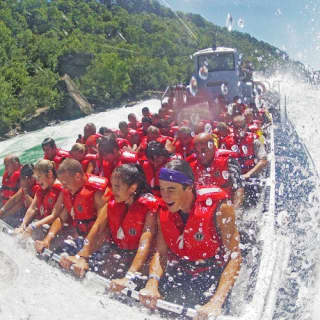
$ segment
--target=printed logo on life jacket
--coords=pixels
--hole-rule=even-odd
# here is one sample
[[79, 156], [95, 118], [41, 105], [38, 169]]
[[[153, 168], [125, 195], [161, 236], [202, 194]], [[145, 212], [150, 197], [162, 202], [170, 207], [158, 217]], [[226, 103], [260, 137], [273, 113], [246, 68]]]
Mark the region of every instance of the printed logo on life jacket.
[[220, 176], [220, 172], [219, 171], [215, 171], [213, 175], [216, 177], [219, 177]]
[[124, 232], [121, 226], [120, 226], [117, 232], [117, 239], [121, 240], [124, 239], [125, 235], [124, 236]]
[[184, 245], [184, 234], [182, 233], [178, 238], [176, 242], [178, 243], [178, 247], [181, 251], [183, 249]]
[[198, 232], [194, 234], [194, 239], [197, 241], [203, 241], [204, 237], [203, 233], [199, 232]]
[[137, 233], [136, 229], [135, 228], [131, 228], [129, 229], [129, 233], [131, 236], [135, 236]]
[[223, 172], [222, 170], [222, 175], [225, 180], [227, 180], [229, 177], [229, 172], [225, 170]]
[[231, 148], [232, 151], [237, 152], [239, 151], [239, 149], [237, 145], [233, 145]]
[[213, 201], [211, 200], [213, 199], [209, 198], [205, 200], [207, 201], [204, 203], [208, 206], [212, 206]]
[[246, 154], [248, 153], [248, 149], [246, 145], [243, 145], [242, 148], [243, 153]]

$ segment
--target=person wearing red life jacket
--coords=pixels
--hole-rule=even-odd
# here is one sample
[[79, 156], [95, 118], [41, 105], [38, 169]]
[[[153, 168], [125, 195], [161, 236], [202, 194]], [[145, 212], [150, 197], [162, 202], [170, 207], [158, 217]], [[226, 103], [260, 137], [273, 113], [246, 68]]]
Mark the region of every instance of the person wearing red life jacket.
[[22, 219], [26, 211], [32, 203], [35, 194], [39, 187], [40, 186], [36, 184], [36, 180], [33, 176], [33, 168], [34, 168], [32, 164], [27, 164], [22, 167], [20, 173], [20, 187], [18, 191], [1, 207], [0, 212], [0, 216], [4, 221], [8, 223], [14, 227], [20, 225]]
[[86, 263], [85, 251], [98, 245], [101, 240], [93, 241], [91, 239], [96, 239], [96, 235], [101, 233], [101, 230], [105, 230], [106, 211], [108, 198], [105, 194], [107, 187], [107, 179], [91, 175], [87, 175], [83, 172], [81, 164], [76, 159], [66, 159], [61, 165], [58, 170], [58, 177], [63, 186], [62, 198], [63, 208], [56, 219], [51, 226], [47, 236], [41, 241], [36, 241], [35, 247], [38, 252], [42, 252], [44, 248], [49, 248], [52, 242], [55, 238], [58, 232], [62, 231], [64, 224], [70, 221], [72, 225], [71, 232], [76, 246], [71, 252], [67, 246], [68, 256], [64, 256], [60, 262], [61, 266], [68, 270], [72, 264], [77, 262], [82, 263]]
[[[62, 186], [59, 181], [56, 180], [56, 173], [53, 161], [42, 159], [35, 164], [34, 173], [39, 187], [36, 192], [32, 202], [26, 213], [20, 226], [14, 231], [17, 233], [22, 233], [26, 236], [31, 235], [35, 238], [43, 236], [42, 230], [38, 232], [32, 232], [46, 224], [51, 224], [56, 218], [62, 208], [62, 199], [61, 194]], [[31, 222], [36, 218], [37, 222]]]
[[224, 149], [231, 150], [232, 144], [233, 141], [230, 142], [230, 135], [232, 132], [232, 131], [229, 126], [225, 123], [223, 122], [219, 122], [213, 132], [217, 135], [218, 139], [218, 145], [220, 149]]
[[254, 114], [252, 109], [251, 108], [247, 108], [243, 114], [245, 118], [247, 129], [248, 127], [248, 131], [253, 133], [257, 135], [262, 143], [264, 142], [263, 133], [261, 128], [262, 124], [262, 123], [260, 120], [254, 119]]
[[[77, 143], [75, 143], [72, 147], [70, 151], [70, 157], [80, 162], [82, 166], [84, 172], [88, 173], [92, 173], [91, 172], [87, 172], [90, 162], [95, 163], [95, 162], [97, 158], [97, 154], [89, 154], [91, 153], [86, 154], [86, 148], [83, 144]], [[91, 165], [94, 166], [94, 164]]]
[[[218, 187], [210, 185], [199, 189], [195, 189], [193, 172], [189, 164], [183, 160], [172, 160], [161, 169], [159, 177], [160, 181], [161, 195], [164, 205], [160, 210], [158, 217], [158, 229], [155, 252], [149, 266], [149, 278], [144, 289], [139, 292], [140, 300], [144, 305], [152, 309], [156, 308], [157, 299], [163, 296], [166, 300], [181, 304], [186, 307], [202, 304], [194, 319], [207, 319], [209, 315], [219, 316], [222, 310], [222, 306], [238, 275], [242, 260], [239, 244], [239, 233], [236, 225], [234, 208], [226, 202], [228, 197], [224, 191]], [[216, 291], [210, 296], [205, 293], [216, 284]]]
[[2, 180], [2, 185], [0, 191], [0, 195], [1, 205], [3, 205], [19, 190], [20, 174], [21, 166], [20, 161], [18, 157], [14, 155], [9, 155], [4, 158], [4, 163], [5, 169]]
[[70, 157], [69, 152], [57, 148], [55, 142], [52, 138], [45, 138], [42, 142], [42, 147], [44, 154], [44, 159], [52, 161], [54, 161], [55, 165], [56, 170], [57, 169], [62, 161], [67, 158]]
[[91, 135], [86, 139], [85, 148], [85, 153], [88, 154], [95, 154], [99, 151], [97, 151], [97, 146], [98, 142], [102, 135], [98, 133], [97, 134]]
[[160, 130], [160, 129], [154, 126], [150, 126], [147, 130], [147, 136], [143, 138], [139, 147], [139, 152], [145, 152], [146, 149], [149, 142], [154, 141], [156, 141], [160, 143], [167, 149], [169, 153], [172, 153], [173, 149], [172, 142], [173, 142], [173, 138], [166, 136], [161, 135]]
[[174, 142], [173, 141], [173, 145], [175, 149], [174, 153], [180, 157], [188, 162], [196, 160], [195, 159], [195, 149], [194, 151], [192, 132], [191, 128], [184, 126], [183, 126], [178, 129], [176, 138]]
[[243, 178], [248, 179], [255, 176], [263, 170], [267, 165], [267, 155], [263, 143], [261, 143], [256, 135], [248, 132], [245, 120], [245, 118], [241, 115], [233, 117], [233, 122], [234, 134], [233, 132], [235, 146], [231, 149], [239, 153], [239, 160], [241, 168]]
[[87, 123], [84, 128], [83, 131], [83, 135], [79, 135], [76, 141], [76, 143], [80, 143], [85, 145], [87, 140], [89, 136], [97, 134], [96, 133], [96, 127], [94, 123]]
[[[114, 244], [111, 248], [105, 261], [105, 269], [103, 272], [107, 277], [116, 278], [111, 283], [111, 291], [121, 291], [124, 287], [128, 287], [134, 279], [136, 272], [142, 271], [146, 267], [145, 263], [151, 251], [156, 232], [157, 217], [160, 201], [150, 193], [150, 188], [140, 165], [130, 164], [126, 164], [116, 168], [112, 174], [111, 180], [112, 188], [112, 197], [108, 204], [108, 228], [111, 235], [111, 239]], [[119, 274], [119, 262], [124, 263], [130, 269], [124, 270], [123, 274]], [[114, 253], [120, 255], [121, 259], [116, 264], [114, 261]]]
[[152, 124], [153, 126], [153, 122], [151, 118], [149, 117], [143, 117], [141, 121], [142, 126], [138, 130], [139, 133], [142, 139], [147, 135], [147, 130]]
[[196, 160], [190, 164], [193, 170], [195, 177], [195, 183], [197, 187], [212, 185], [218, 186], [226, 191], [232, 201], [235, 208], [242, 206], [244, 191], [243, 186], [243, 182], [240, 176], [240, 168], [237, 160], [238, 154], [229, 150], [217, 149], [214, 144], [212, 134], [203, 132], [194, 137], [193, 141], [196, 153]]
[[130, 113], [128, 116], [128, 127], [132, 129], [137, 130], [142, 127], [142, 126], [141, 122], [138, 121], [135, 114], [134, 113]]
[[141, 111], [142, 111], [142, 115], [143, 117], [147, 117], [151, 119], [152, 120], [153, 115], [151, 113], [148, 107], [143, 107]]
[[169, 153], [160, 142], [154, 141], [149, 142], [147, 147], [146, 152], [147, 161], [144, 161], [142, 166], [148, 183], [151, 187], [153, 194], [160, 196], [160, 192], [159, 177], [158, 179], [160, 169], [168, 162], [169, 158]]
[[99, 142], [98, 149], [99, 152], [98, 155], [93, 172], [93, 174], [100, 176], [106, 177], [109, 181], [113, 170], [118, 166], [122, 164], [129, 163], [137, 163], [138, 159], [137, 154], [126, 150], [120, 149], [116, 138], [114, 134], [110, 134], [110, 135], [102, 137]]

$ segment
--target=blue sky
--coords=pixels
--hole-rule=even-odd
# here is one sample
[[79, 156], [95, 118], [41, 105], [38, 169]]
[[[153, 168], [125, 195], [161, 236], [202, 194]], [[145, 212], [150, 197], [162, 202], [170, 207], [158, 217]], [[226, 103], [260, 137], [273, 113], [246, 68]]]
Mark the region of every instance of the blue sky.
[[[228, 13], [232, 14], [233, 20], [233, 30], [248, 33], [258, 39], [269, 43], [287, 52], [291, 59], [297, 60], [310, 66], [315, 69], [320, 70], [320, 0], [213, 0], [158, 0], [161, 4], [169, 6], [174, 10], [189, 12], [198, 13], [208, 20], [220, 26], [225, 26]], [[242, 27], [239, 23], [239, 19], [243, 21]]]

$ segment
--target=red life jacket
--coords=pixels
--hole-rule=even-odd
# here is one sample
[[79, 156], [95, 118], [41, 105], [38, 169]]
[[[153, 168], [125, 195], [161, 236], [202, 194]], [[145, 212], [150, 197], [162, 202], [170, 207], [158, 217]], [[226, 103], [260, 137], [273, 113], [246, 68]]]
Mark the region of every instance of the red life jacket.
[[231, 157], [237, 158], [238, 154], [229, 150], [217, 149], [210, 167], [203, 167], [203, 166], [198, 159], [190, 164], [193, 170], [195, 178], [195, 182], [197, 187], [206, 186], [210, 186], [214, 185], [219, 187], [223, 189], [231, 198], [232, 188], [229, 180], [228, 159]]
[[72, 225], [76, 228], [80, 235], [87, 235], [94, 223], [97, 217], [97, 211], [95, 207], [94, 195], [98, 191], [104, 192], [107, 186], [107, 179], [100, 177], [92, 175], [87, 175], [87, 179], [86, 182], [81, 189], [77, 191], [73, 196], [70, 191], [66, 189], [63, 190], [64, 194], [63, 202], [66, 209], [70, 215], [72, 219]]
[[244, 137], [239, 140], [235, 140], [235, 144], [232, 150], [237, 152], [239, 154], [238, 159], [238, 160], [240, 164], [242, 174], [244, 174], [254, 167], [256, 163], [255, 161], [254, 144], [254, 140], [256, 137], [256, 135], [250, 132], [246, 132]]
[[193, 142], [186, 146], [182, 146], [181, 141], [177, 139], [174, 144], [175, 150], [175, 154], [180, 155], [182, 158], [183, 159], [187, 161], [186, 159], [193, 153], [194, 153], [194, 147]]
[[156, 213], [159, 206], [159, 200], [151, 194], [144, 194], [137, 198], [129, 208], [125, 203], [116, 203], [114, 199], [108, 203], [108, 222], [113, 241], [116, 243], [119, 248], [129, 250], [134, 250], [138, 248], [139, 243], [145, 223], [146, 213], [151, 212]]
[[95, 163], [97, 159], [97, 154], [86, 154], [84, 158], [81, 162], [82, 167], [84, 172], [86, 172], [87, 169], [90, 162], [91, 162]]
[[[61, 149], [56, 148], [56, 154], [52, 161], [54, 161], [55, 165], [55, 169], [57, 170], [61, 162], [66, 158], [70, 158], [70, 156], [69, 152]], [[44, 159], [50, 160], [45, 156], [44, 155]]]
[[45, 190], [39, 188], [36, 193], [37, 199], [37, 207], [39, 212], [36, 217], [37, 219], [41, 219], [51, 214], [51, 212], [53, 209], [60, 193], [62, 189], [62, 185], [59, 183], [54, 183], [51, 187]]
[[183, 220], [178, 212], [174, 213], [170, 212], [167, 208], [160, 208], [160, 225], [162, 233], [167, 244], [171, 251], [175, 253], [179, 257], [190, 261], [205, 260], [214, 257], [221, 262], [222, 248], [222, 242], [218, 233], [214, 222], [217, 209], [221, 201], [227, 199], [227, 194], [221, 189], [217, 187], [209, 187], [207, 188], [200, 188], [197, 192], [196, 200], [194, 206], [189, 214], [186, 224], [184, 224]]
[[137, 163], [138, 159], [136, 153], [120, 150], [120, 156], [117, 162], [115, 163], [111, 163], [105, 160], [102, 160], [102, 167], [101, 164], [101, 160], [97, 157], [96, 165], [94, 173], [97, 175], [105, 177], [109, 179], [110, 180], [111, 175], [114, 169], [119, 166], [123, 164], [133, 163]]
[[21, 168], [19, 168], [19, 169], [15, 171], [9, 176], [7, 171], [5, 171], [2, 179], [1, 194], [2, 200], [2, 204], [5, 204], [9, 199], [12, 196], [19, 190], [20, 180], [20, 172]]

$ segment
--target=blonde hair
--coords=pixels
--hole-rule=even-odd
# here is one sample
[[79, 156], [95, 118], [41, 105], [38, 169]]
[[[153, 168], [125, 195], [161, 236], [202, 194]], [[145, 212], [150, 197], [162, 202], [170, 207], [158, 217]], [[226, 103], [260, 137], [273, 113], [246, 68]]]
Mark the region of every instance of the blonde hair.
[[84, 153], [85, 151], [85, 145], [80, 143], [75, 143], [72, 147], [70, 151], [71, 152], [79, 152]]
[[41, 159], [37, 161], [34, 167], [34, 171], [37, 171], [45, 174], [48, 175], [49, 171], [52, 171], [54, 177], [56, 178], [57, 174], [56, 176], [55, 164], [54, 162], [46, 159]]

